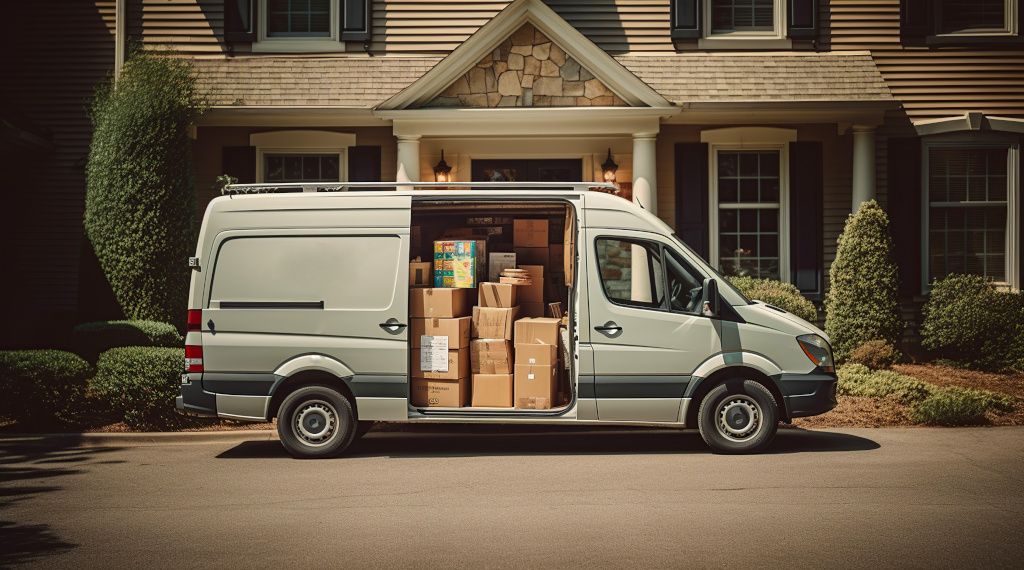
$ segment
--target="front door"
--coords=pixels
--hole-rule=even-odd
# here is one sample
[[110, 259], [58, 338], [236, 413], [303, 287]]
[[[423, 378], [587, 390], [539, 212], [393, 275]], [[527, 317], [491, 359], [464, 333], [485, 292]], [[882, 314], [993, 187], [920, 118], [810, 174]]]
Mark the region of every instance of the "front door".
[[623, 230], [587, 229], [586, 239], [593, 262], [588, 264], [589, 286], [590, 335], [594, 358], [595, 390], [599, 420], [666, 422], [678, 421], [683, 396], [693, 371], [710, 356], [720, 352], [721, 340], [710, 319], [700, 315], [702, 277], [671, 244], [649, 233]]
[[484, 159], [482, 160], [472, 160], [472, 182], [576, 182], [582, 180], [582, 159]]

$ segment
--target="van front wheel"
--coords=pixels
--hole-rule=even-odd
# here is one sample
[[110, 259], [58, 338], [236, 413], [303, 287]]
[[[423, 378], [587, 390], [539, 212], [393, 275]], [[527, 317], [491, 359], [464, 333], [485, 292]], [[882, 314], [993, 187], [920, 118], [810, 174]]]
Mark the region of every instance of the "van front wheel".
[[737, 379], [726, 382], [712, 389], [702, 401], [698, 413], [699, 429], [702, 437], [714, 452], [730, 454], [754, 453], [762, 451], [769, 445], [776, 433], [778, 425], [778, 411], [773, 395], [763, 385], [754, 381]]
[[286, 450], [295, 458], [318, 458], [331, 457], [341, 453], [355, 440], [357, 429], [357, 421], [350, 401], [334, 389], [324, 386], [315, 385], [301, 388], [288, 395], [282, 403], [278, 415], [277, 427], [280, 439]]

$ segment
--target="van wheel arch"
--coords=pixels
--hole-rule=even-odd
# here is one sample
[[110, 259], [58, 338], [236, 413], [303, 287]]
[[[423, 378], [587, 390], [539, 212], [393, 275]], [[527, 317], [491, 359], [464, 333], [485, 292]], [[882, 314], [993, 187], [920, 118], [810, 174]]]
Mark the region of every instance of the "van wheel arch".
[[731, 380], [752, 380], [764, 386], [772, 395], [776, 404], [779, 418], [788, 423], [789, 419], [783, 396], [776, 383], [770, 378], [758, 370], [744, 366], [731, 366], [716, 371], [700, 382], [691, 398], [685, 419], [685, 428], [695, 428], [698, 424], [698, 412], [702, 401], [709, 392], [719, 385]]
[[327, 372], [319, 371], [303, 371], [284, 379], [275, 389], [268, 407], [268, 421], [277, 417], [281, 404], [289, 394], [303, 387], [311, 385], [321, 385], [335, 389], [349, 401], [356, 416], [358, 419], [358, 412], [356, 400], [350, 388], [345, 380]]

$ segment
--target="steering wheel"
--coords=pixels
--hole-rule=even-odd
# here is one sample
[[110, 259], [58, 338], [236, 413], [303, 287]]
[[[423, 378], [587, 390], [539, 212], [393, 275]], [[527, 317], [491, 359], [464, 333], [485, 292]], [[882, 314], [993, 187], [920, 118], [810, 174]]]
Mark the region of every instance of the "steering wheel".
[[697, 312], [700, 304], [703, 293], [703, 288], [704, 287], [701, 286], [690, 289], [690, 301], [686, 308], [686, 311], [693, 313]]

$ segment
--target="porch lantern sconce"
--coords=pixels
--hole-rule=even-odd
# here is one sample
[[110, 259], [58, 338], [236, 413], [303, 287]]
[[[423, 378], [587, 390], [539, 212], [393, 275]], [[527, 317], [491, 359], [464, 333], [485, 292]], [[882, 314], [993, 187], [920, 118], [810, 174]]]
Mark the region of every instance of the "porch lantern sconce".
[[619, 165], [613, 161], [610, 148], [609, 147], [606, 160], [601, 165], [604, 181], [610, 183], [616, 183], [616, 173]]
[[442, 148], [441, 155], [441, 159], [433, 168], [435, 178], [435, 182], [442, 182], [446, 183], [451, 181], [451, 174], [452, 167], [445, 162], [444, 157], [444, 152]]

